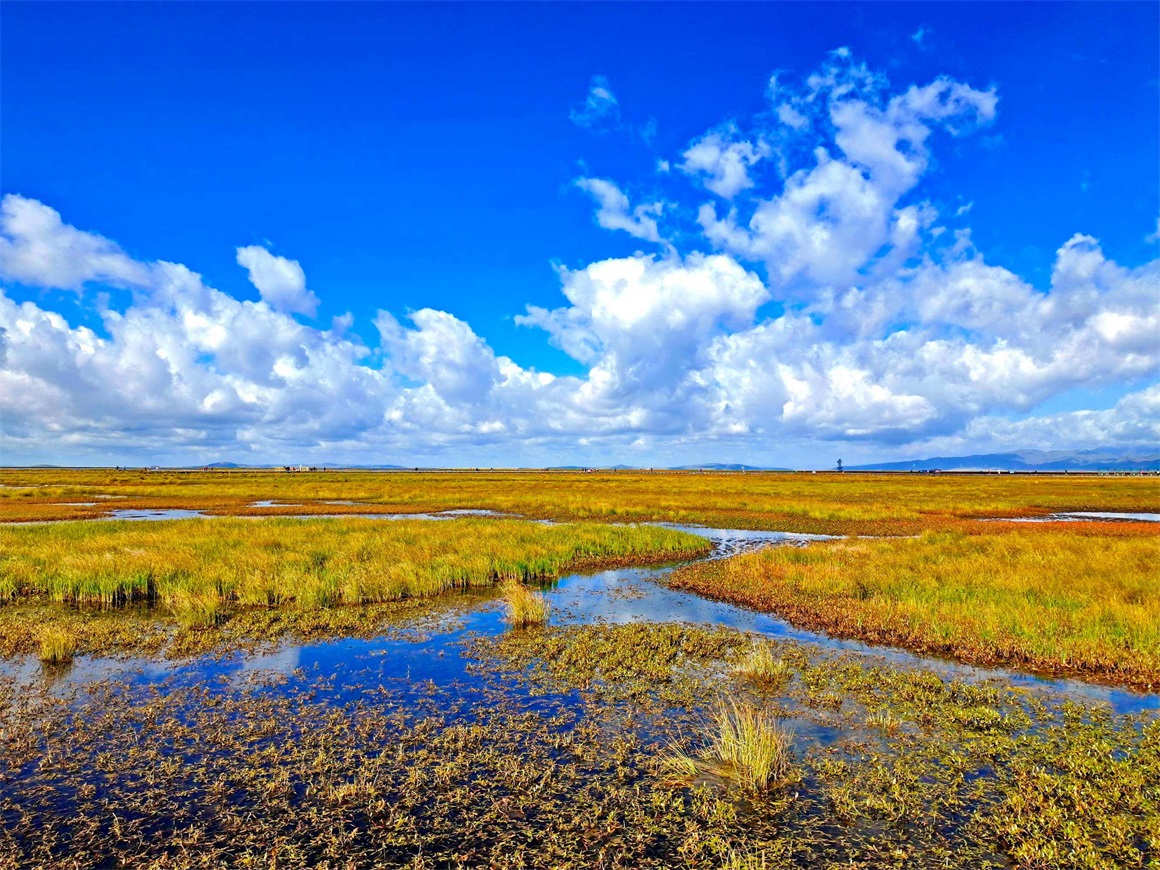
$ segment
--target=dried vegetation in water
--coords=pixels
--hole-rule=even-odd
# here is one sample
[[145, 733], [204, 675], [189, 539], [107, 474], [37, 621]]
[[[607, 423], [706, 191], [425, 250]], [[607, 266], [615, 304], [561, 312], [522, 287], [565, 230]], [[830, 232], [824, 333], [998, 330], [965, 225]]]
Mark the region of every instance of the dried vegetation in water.
[[[1076, 704], [997, 681], [975, 684], [944, 678], [933, 672], [873, 663], [861, 655], [834, 656], [801, 644], [759, 642], [778, 664], [778, 680], [755, 680], [746, 665], [754, 659], [755, 642], [737, 632], [688, 626], [585, 626], [477, 642], [475, 649], [498, 669], [520, 675], [535, 692], [581, 690], [592, 714], [615, 707], [648, 724], [655, 769], [663, 783], [710, 791], [739, 809], [739, 818], [754, 829], [722, 853], [719, 866], [763, 866], [1145, 868], [1160, 854], [1160, 721], [1155, 713], [1115, 717], [1101, 707]], [[766, 745], [772, 789], [739, 788], [734, 746]], [[647, 652], [618, 666], [594, 665], [629, 641]], [[720, 711], [706, 723], [702, 710]]]
[[[1160, 727], [1155, 718], [1114, 717], [1095, 707], [1048, 703], [1004, 684], [973, 685], [781, 643], [774, 652], [794, 673], [779, 689], [732, 672], [753, 646], [747, 635], [697, 628], [629, 625], [519, 632], [471, 645], [481, 677], [470, 692], [368, 681], [356, 685], [299, 672], [286, 677], [156, 686], [106, 682], [61, 693], [0, 678], [0, 866], [167, 866], [643, 867], [1147, 867], [1160, 845]], [[745, 783], [732, 775], [757, 756], [737, 748], [777, 720], [770, 763]], [[635, 661], [594, 664], [620, 642], [656, 633]], [[695, 761], [696, 775], [676, 778], [666, 761], [673, 746]], [[715, 696], [728, 721], [706, 732], [701, 712]], [[876, 727], [885, 709], [899, 724], [889, 738]], [[679, 704], [661, 700], [684, 683]]]

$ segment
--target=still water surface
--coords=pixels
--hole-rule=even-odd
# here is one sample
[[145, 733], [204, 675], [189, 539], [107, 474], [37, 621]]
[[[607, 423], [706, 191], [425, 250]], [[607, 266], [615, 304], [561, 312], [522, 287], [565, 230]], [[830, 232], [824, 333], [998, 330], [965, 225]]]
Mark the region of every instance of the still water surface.
[[[494, 594], [451, 596], [441, 603], [442, 615], [426, 620], [401, 637], [365, 639], [351, 638], [281, 645], [273, 650], [175, 662], [138, 659], [80, 658], [68, 672], [56, 675], [61, 689], [116, 676], [135, 685], [163, 687], [212, 683], [228, 686], [230, 679], [260, 672], [280, 673], [293, 682], [323, 678], [331, 683], [335, 703], [355, 700], [370, 686], [447, 687], [466, 697], [483, 690], [466, 642], [479, 636], [496, 637], [507, 631], [502, 603]], [[644, 622], [724, 626], [768, 639], [801, 643], [820, 655], [849, 655], [867, 664], [932, 670], [944, 678], [973, 683], [993, 681], [1023, 688], [1050, 704], [1067, 700], [1108, 705], [1116, 714], [1160, 710], [1160, 695], [1135, 692], [1068, 679], [1048, 679], [1017, 671], [979, 668], [890, 648], [876, 647], [795, 628], [780, 618], [666, 587], [660, 582], [674, 567], [619, 569], [567, 575], [544, 589], [551, 604], [551, 624], [560, 626]], [[802, 545], [825, 536], [668, 525], [713, 540], [715, 547], [710, 559], [767, 546]], [[40, 679], [41, 666], [32, 657], [20, 662], [0, 663], [0, 670], [23, 680]], [[524, 694], [513, 681], [509, 691]]]

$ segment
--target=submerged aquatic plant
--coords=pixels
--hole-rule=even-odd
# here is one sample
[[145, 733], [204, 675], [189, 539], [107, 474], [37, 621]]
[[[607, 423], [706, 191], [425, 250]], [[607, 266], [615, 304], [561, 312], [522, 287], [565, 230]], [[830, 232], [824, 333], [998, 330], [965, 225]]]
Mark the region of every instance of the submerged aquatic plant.
[[509, 622], [513, 627], [520, 628], [547, 624], [550, 606], [542, 593], [534, 591], [519, 582], [508, 582], [504, 588]]

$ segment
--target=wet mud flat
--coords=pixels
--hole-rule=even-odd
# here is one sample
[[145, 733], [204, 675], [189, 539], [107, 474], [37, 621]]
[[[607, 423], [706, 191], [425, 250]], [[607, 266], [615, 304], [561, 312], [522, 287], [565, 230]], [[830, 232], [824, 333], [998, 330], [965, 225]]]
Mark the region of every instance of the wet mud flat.
[[[658, 585], [666, 569], [638, 568], [569, 575], [544, 590], [553, 612], [548, 627], [510, 631], [499, 600], [486, 596], [441, 601], [377, 637], [316, 639], [184, 660], [79, 659], [70, 670], [49, 669], [25, 660], [0, 667], [0, 866], [509, 866], [513, 867], [1148, 866], [1160, 846], [1160, 698], [1106, 687], [973, 668], [793, 630], [781, 620]], [[790, 767], [761, 790], [744, 786], [736, 768], [710, 758], [715, 714], [728, 704], [760, 711], [789, 733]], [[800, 539], [706, 530], [723, 554]], [[669, 763], [678, 752], [706, 763], [690, 776]]]

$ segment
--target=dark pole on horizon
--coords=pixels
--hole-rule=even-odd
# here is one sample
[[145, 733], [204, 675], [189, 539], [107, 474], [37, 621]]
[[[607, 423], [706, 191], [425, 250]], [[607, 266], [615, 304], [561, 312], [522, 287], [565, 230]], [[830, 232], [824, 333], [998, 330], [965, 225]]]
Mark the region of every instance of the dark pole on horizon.
[[843, 466], [843, 462], [841, 458], [840, 457], [837, 461], [837, 468], [838, 472], [844, 472]]

